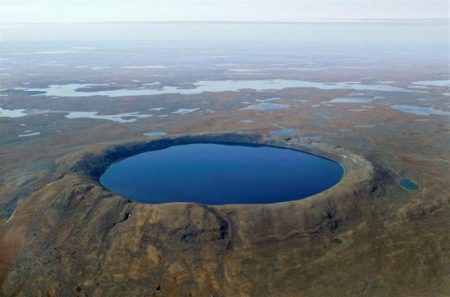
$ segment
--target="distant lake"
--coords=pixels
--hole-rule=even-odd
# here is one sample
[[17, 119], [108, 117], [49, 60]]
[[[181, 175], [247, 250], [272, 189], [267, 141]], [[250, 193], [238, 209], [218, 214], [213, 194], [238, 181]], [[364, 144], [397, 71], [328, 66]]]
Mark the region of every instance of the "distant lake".
[[244, 204], [271, 203], [301, 199], [322, 192], [339, 182], [343, 175], [343, 169], [337, 162], [307, 153], [288, 149], [264, 146], [215, 144], [207, 143], [179, 145], [159, 150], [146, 152], [124, 159], [110, 166], [100, 178], [100, 182], [112, 191], [125, 197], [147, 203], [190, 202], [215, 205], [226, 204]]
[[399, 111], [412, 114], [425, 116], [436, 115], [450, 115], [450, 112], [443, 111], [432, 107], [413, 106], [407, 105], [393, 105], [392, 108]]
[[[258, 91], [271, 90], [279, 90], [287, 88], [314, 88], [326, 90], [331, 90], [348, 89], [364, 91], [388, 91], [409, 92], [410, 90], [403, 88], [382, 84], [365, 84], [356, 82], [328, 82], [326, 83], [296, 80], [276, 79], [270, 80], [232, 80], [210, 81], [199, 81], [193, 84], [192, 88], [181, 88], [174, 86], [164, 86], [157, 88], [124, 89], [104, 90], [96, 90], [106, 86], [99, 84], [76, 84], [50, 85], [45, 88], [40, 88], [22, 89], [23, 91], [34, 92], [39, 92], [34, 96], [69, 97], [78, 97], [101, 96], [117, 97], [126, 96], [145, 96], [165, 94], [179, 94], [188, 95], [199, 94], [207, 92], [219, 92], [232, 91], [234, 92], [246, 89], [250, 89]], [[262, 106], [276, 105], [272, 103], [261, 103], [254, 108], [258, 109]]]

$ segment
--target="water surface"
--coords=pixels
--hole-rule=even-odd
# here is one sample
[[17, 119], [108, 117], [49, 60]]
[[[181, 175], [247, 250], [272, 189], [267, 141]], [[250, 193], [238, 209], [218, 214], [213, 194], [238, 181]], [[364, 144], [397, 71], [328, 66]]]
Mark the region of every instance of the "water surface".
[[13, 109], [11, 110], [0, 108], [0, 117], [15, 118], [23, 117], [27, 115], [25, 112], [25, 109]]
[[250, 105], [246, 107], [241, 109], [242, 110], [248, 110], [267, 111], [278, 110], [282, 109], [286, 109], [290, 106], [286, 104], [268, 103], [262, 102], [264, 103], [253, 104], [255, 105]]
[[300, 199], [321, 192], [339, 182], [343, 174], [343, 169], [337, 162], [302, 152], [287, 149], [263, 146], [232, 145], [199, 143], [174, 146], [164, 149], [142, 153], [125, 159], [114, 164], [101, 176], [100, 180], [102, 184], [114, 192], [126, 197], [147, 203], [188, 202], [217, 205], [224, 204], [243, 204], [270, 203]]
[[411, 190], [417, 190], [418, 188], [417, 184], [412, 181], [412, 180], [406, 178], [400, 179], [399, 184], [406, 189]]
[[259, 91], [270, 90], [281, 90], [287, 88], [315, 88], [325, 90], [330, 90], [349, 89], [363, 91], [391, 91], [408, 92], [408, 89], [382, 84], [365, 84], [357, 82], [317, 82], [297, 80], [277, 79], [271, 79], [267, 80], [232, 80], [200, 81], [196, 82], [189, 88], [174, 86], [160, 86], [156, 88], [136, 88], [132, 89], [122, 88], [117, 88], [117, 86], [110, 86], [102, 84], [73, 84], [51, 85], [45, 88], [15, 89], [31, 92], [41, 92], [41, 95], [55, 97], [78, 97], [101, 96], [117, 97], [126, 96], [147, 96], [165, 94], [177, 94], [188, 95], [199, 94], [207, 92], [220, 92], [231, 91], [236, 92], [241, 90], [248, 89]]
[[340, 98], [335, 98], [326, 102], [331, 103], [369, 103], [375, 98], [369, 98], [361, 97], [355, 98], [357, 97], [338, 97]]
[[77, 111], [73, 111], [64, 116], [68, 119], [77, 119], [84, 118], [88, 119], [107, 120], [122, 123], [131, 123], [136, 121], [139, 119], [147, 118], [153, 116], [150, 114], [140, 114], [137, 112], [124, 113], [120, 114], [104, 115], [99, 115], [98, 112], [89, 112]]
[[412, 83], [414, 84], [422, 86], [428, 86], [445, 87], [449, 87], [450, 89], [450, 80], [437, 80], [433, 81], [419, 81]]
[[450, 115], [450, 112], [444, 111], [430, 107], [417, 106], [407, 105], [392, 105], [391, 108], [406, 113], [410, 113], [410, 114], [426, 116], [435, 115]]
[[167, 134], [166, 132], [160, 131], [156, 131], [152, 132], [148, 132], [142, 134], [145, 136], [150, 137], [159, 137], [166, 136]]

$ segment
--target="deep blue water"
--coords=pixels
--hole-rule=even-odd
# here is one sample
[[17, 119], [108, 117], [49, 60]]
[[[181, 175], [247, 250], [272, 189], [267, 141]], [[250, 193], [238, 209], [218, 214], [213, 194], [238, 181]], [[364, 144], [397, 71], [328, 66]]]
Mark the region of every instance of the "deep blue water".
[[302, 152], [287, 149], [263, 146], [231, 145], [198, 143], [194, 144], [179, 145], [159, 150], [142, 153], [122, 160], [110, 166], [100, 179], [101, 183], [112, 191], [128, 198], [148, 203], [185, 202], [192, 202], [215, 205], [222, 204], [239, 204], [270, 203], [300, 199], [321, 192], [339, 182], [343, 174], [343, 169], [337, 162]]

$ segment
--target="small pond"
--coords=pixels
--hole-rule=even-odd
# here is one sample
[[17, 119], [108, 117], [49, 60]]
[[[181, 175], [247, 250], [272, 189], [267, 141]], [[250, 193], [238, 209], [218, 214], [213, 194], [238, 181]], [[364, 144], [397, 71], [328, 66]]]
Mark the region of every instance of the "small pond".
[[408, 190], [417, 190], [418, 188], [417, 184], [411, 180], [406, 178], [402, 178], [404, 179], [400, 179], [399, 182], [402, 187]]

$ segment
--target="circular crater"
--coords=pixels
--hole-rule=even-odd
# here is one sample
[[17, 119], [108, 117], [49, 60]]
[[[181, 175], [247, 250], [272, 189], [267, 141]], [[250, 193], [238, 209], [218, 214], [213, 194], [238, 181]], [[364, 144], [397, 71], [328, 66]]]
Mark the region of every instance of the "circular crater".
[[235, 204], [263, 204], [302, 199], [321, 192], [331, 187], [340, 181], [344, 173], [343, 167], [333, 160], [297, 150], [264, 144], [242, 143], [230, 143], [215, 141], [174, 141], [176, 142], [150, 147], [144, 151], [141, 147], [132, 155], [129, 150], [125, 156], [109, 166], [99, 177], [100, 183], [113, 192], [130, 199], [146, 203], [156, 204], [174, 202], [189, 202], [212, 205]]

